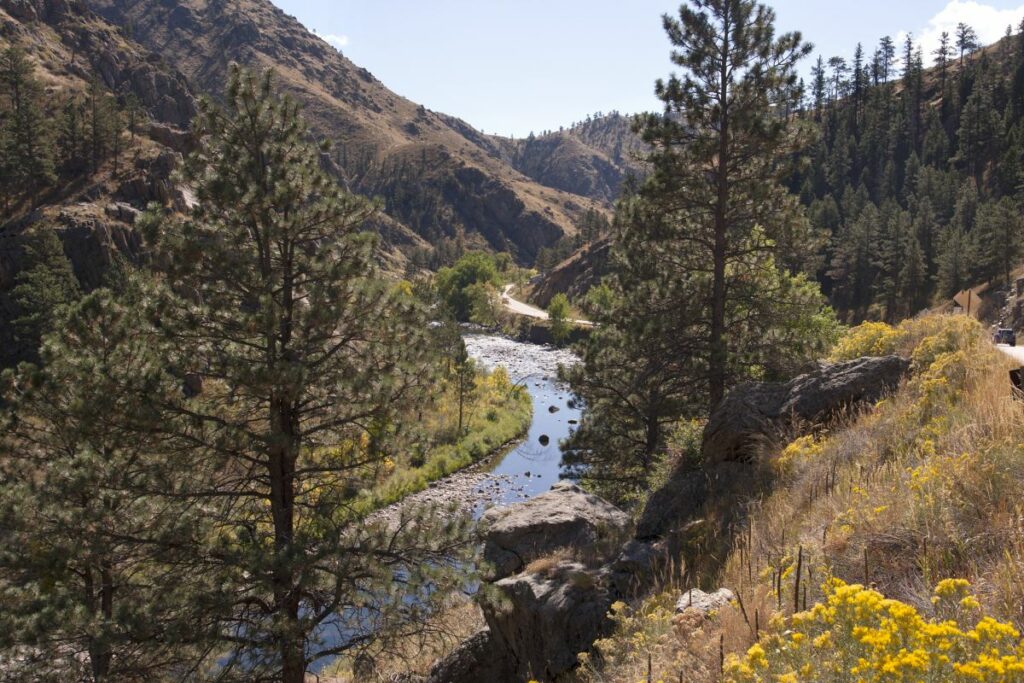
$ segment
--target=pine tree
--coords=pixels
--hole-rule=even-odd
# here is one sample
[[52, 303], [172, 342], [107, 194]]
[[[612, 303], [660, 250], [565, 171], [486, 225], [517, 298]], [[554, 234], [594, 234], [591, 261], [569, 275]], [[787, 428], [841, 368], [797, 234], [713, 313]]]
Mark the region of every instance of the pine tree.
[[[565, 453], [571, 466], [594, 464], [599, 477], [622, 477], [637, 487], [663, 450], [666, 424], [708, 413], [733, 383], [753, 373], [783, 374], [827, 337], [827, 318], [817, 286], [786, 272], [774, 239], [788, 235], [786, 243], [798, 245], [811, 233], [808, 221], [780, 182], [781, 162], [805, 144], [787, 120], [773, 114], [800, 99], [794, 65], [809, 51], [798, 34], [773, 35], [774, 12], [750, 0], [716, 0], [682, 5], [677, 18], [666, 16], [663, 23], [675, 50], [671, 60], [683, 73], [655, 86], [665, 106], [665, 114], [642, 117], [640, 129], [652, 151], [649, 157], [653, 171], [635, 196], [620, 201], [612, 280], [616, 293], [614, 308], [599, 318], [601, 325], [583, 349], [584, 366], [569, 377], [574, 391], [584, 399], [589, 411]], [[783, 344], [791, 356], [778, 354]]]
[[971, 234], [974, 257], [972, 261], [972, 275], [981, 281], [993, 281], [997, 278], [1002, 278], [1004, 282], [1009, 283], [1011, 271], [1021, 257], [1024, 244], [1024, 225], [1019, 210], [1010, 199], [1005, 197], [999, 201], [983, 203], [978, 208], [975, 227]]
[[52, 329], [60, 308], [76, 301], [81, 295], [79, 285], [61, 242], [54, 229], [49, 226], [39, 226], [23, 235], [21, 268], [15, 276], [15, 286], [10, 293], [17, 312], [12, 324], [19, 360], [38, 360], [38, 350], [42, 337]]
[[63, 108], [58, 136], [58, 149], [61, 174], [67, 177], [73, 177], [85, 172], [89, 166], [89, 156], [86, 132], [86, 114], [83, 104], [75, 98], [71, 98], [65, 104]]
[[33, 68], [23, 51], [17, 47], [8, 47], [0, 56], [0, 94], [5, 104], [3, 118], [4, 163], [2, 185], [4, 190], [14, 196], [23, 195], [30, 197], [54, 180], [53, 161], [53, 140], [49, 133], [41, 103], [42, 94], [40, 85], [33, 75]]
[[965, 54], [969, 54], [978, 48], [979, 45], [976, 31], [970, 26], [963, 22], [959, 22], [955, 30], [956, 46], [959, 51], [959, 62], [962, 69]]
[[157, 414], [144, 409], [166, 390], [177, 394], [177, 386], [168, 383], [159, 361], [162, 348], [137, 313], [142, 307], [118, 304], [102, 289], [60, 313], [59, 333], [47, 336], [42, 351], [42, 370], [26, 365], [4, 376], [1, 394], [9, 410], [0, 416], [0, 481], [0, 604], [0, 645], [5, 679], [47, 681], [183, 680], [206, 652], [206, 625], [191, 612], [192, 595], [208, 579], [180, 550], [212, 532], [204, 508], [175, 495], [204, 469], [180, 454], [168, 454], [160, 445]]
[[936, 66], [939, 70], [940, 74], [940, 82], [942, 91], [945, 91], [947, 79], [947, 74], [949, 62], [952, 55], [952, 46], [950, 40], [950, 36], [948, 32], [944, 31], [940, 34], [939, 45], [933, 52]]
[[199, 205], [187, 219], [149, 222], [145, 231], [167, 283], [151, 314], [168, 345], [178, 350], [169, 362], [183, 372], [198, 372], [208, 379], [200, 395], [162, 409], [189, 419], [165, 437], [200, 462], [217, 463], [217, 472], [204, 486], [182, 493], [205, 503], [226, 540], [193, 551], [224, 590], [205, 599], [208, 619], [220, 628], [224, 677], [251, 680], [270, 676], [285, 683], [302, 683], [311, 661], [375, 644], [384, 646], [422, 631], [436, 604], [462, 585], [466, 575], [452, 568], [464, 558], [463, 519], [458, 515], [434, 515], [428, 510], [405, 510], [394, 524], [367, 521], [358, 491], [373, 482], [405, 432], [401, 418], [426, 398], [440, 365], [424, 311], [407, 287], [386, 283], [374, 274], [372, 237], [361, 228], [375, 209], [364, 200], [342, 191], [320, 168], [320, 153], [292, 101], [274, 96], [269, 73], [263, 79], [232, 69], [223, 109], [204, 100], [196, 125], [203, 147], [185, 163], [185, 176], [194, 186]]
[[970, 265], [968, 255], [968, 239], [963, 230], [957, 225], [950, 225], [945, 232], [940, 253], [936, 287], [938, 296], [945, 299], [950, 298], [970, 284]]
[[878, 67], [878, 79], [882, 84], [887, 83], [894, 71], [894, 66], [896, 51], [895, 43], [890, 36], [884, 36], [880, 41], [879, 46], [876, 52], [876, 60]]
[[97, 81], [93, 80], [90, 85], [87, 95], [86, 106], [88, 117], [88, 143], [90, 171], [95, 174], [104, 160], [120, 151], [120, 139], [123, 129], [115, 99]]
[[959, 147], [955, 160], [963, 164], [973, 176], [976, 182], [980, 187], [987, 163], [992, 156], [1000, 124], [998, 112], [994, 108], [990, 84], [982, 78], [973, 89], [961, 116], [961, 123], [958, 133]]
[[833, 103], [846, 95], [846, 82], [845, 77], [848, 72], [848, 67], [845, 59], [835, 56], [828, 59], [828, 65], [832, 73], [832, 86], [831, 99]]
[[815, 119], [820, 121], [825, 102], [826, 94], [826, 75], [823, 58], [819, 56], [815, 64], [812, 68], [813, 90], [813, 106], [815, 113]]
[[452, 376], [457, 394], [458, 414], [457, 432], [460, 439], [465, 433], [465, 406], [472, 401], [475, 393], [477, 372], [474, 360], [469, 356], [468, 351], [461, 337], [458, 337], [458, 344], [454, 358]]

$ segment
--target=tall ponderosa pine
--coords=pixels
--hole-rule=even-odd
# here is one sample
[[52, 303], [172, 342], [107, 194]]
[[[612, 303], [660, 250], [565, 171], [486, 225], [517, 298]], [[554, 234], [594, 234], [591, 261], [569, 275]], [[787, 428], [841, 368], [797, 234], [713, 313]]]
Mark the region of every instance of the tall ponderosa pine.
[[972, 52], [977, 49], [979, 45], [976, 31], [971, 26], [961, 21], [957, 26], [955, 32], [956, 47], [959, 49], [959, 60], [961, 68], [963, 68], [964, 56]]
[[0, 417], [0, 561], [0, 645], [4, 680], [67, 681], [187, 680], [207, 651], [206, 622], [193, 612], [197, 590], [209, 577], [197, 574], [196, 565], [183, 550], [207, 534], [207, 510], [197, 501], [176, 495], [188, 487], [186, 480], [201, 473], [186, 453], [169, 453], [160, 446], [159, 430], [149, 428], [163, 416], [146, 409], [147, 401], [163, 390], [178, 393], [177, 385], [166, 382], [158, 341], [137, 313], [141, 306], [118, 304], [102, 289], [61, 313], [58, 333], [47, 336], [41, 352], [42, 370], [27, 364], [5, 376], [1, 393], [10, 411]]
[[[678, 19], [665, 17], [665, 28], [676, 50], [671, 59], [684, 73], [657, 84], [657, 94], [665, 104], [665, 115], [647, 115], [641, 129], [645, 141], [654, 148], [650, 158], [654, 171], [641, 190], [639, 210], [647, 216], [626, 229], [625, 258], [664, 259], [660, 265], [680, 273], [688, 290], [701, 302], [707, 313], [696, 321], [706, 336], [700, 358], [706, 365], [706, 408], [717, 403], [736, 374], [747, 374], [735, 362], [743, 356], [752, 361], [749, 351], [739, 351], [751, 340], [731, 329], [732, 318], [745, 316], [736, 308], [750, 309], [742, 283], [774, 273], [756, 269], [768, 265], [759, 255], [788, 255], [775, 247], [778, 240], [798, 246], [809, 232], [803, 213], [779, 181], [782, 162], [802, 144], [787, 121], [776, 114], [788, 103], [799, 100], [795, 66], [810, 50], [797, 33], [774, 35], [774, 11], [751, 0], [717, 0], [681, 6]], [[743, 330], [757, 336], [768, 330]], [[634, 245], [647, 256], [630, 252]]]
[[426, 315], [408, 289], [377, 278], [372, 262], [373, 238], [361, 228], [375, 209], [364, 200], [343, 192], [320, 168], [320, 153], [292, 101], [274, 96], [270, 80], [234, 71], [227, 86], [224, 110], [204, 101], [195, 127], [202, 148], [186, 162], [186, 177], [195, 188], [198, 205], [190, 218], [151, 225], [152, 256], [175, 295], [163, 295], [152, 316], [169, 345], [179, 350], [170, 361], [175, 368], [204, 376], [201, 395], [161, 409], [188, 419], [183, 425], [171, 420], [167, 440], [215, 469], [204, 486], [181, 493], [205, 501], [219, 533], [195, 554], [224, 589], [204, 602], [222, 635], [224, 677], [251, 680], [270, 675], [286, 683], [302, 683], [311, 661], [374, 644], [382, 647], [424, 631], [435, 600], [444, 599], [465, 580], [453, 568], [463, 546], [461, 517], [408, 509], [395, 524], [367, 521], [359, 494], [387, 464], [401, 435], [403, 416], [426, 397], [439, 364], [432, 349]]
[[589, 409], [576, 436], [568, 445], [570, 465], [607, 462], [613, 474], [638, 470], [631, 483], [636, 486], [664, 448], [665, 426], [686, 417], [705, 415], [732, 383], [746, 377], [784, 374], [803, 358], [821, 351], [832, 327], [817, 286], [788, 272], [805, 258], [800, 248], [816, 249], [801, 208], [780, 182], [785, 160], [803, 144], [782, 113], [801, 98], [794, 66], [809, 50], [798, 34], [774, 35], [774, 12], [751, 0], [702, 0], [681, 6], [678, 18], [664, 17], [664, 26], [675, 48], [671, 59], [683, 72], [656, 86], [666, 111], [641, 117], [639, 129], [652, 150], [648, 158], [653, 170], [636, 197], [621, 201], [618, 238], [613, 257], [613, 282], [618, 292], [613, 309], [599, 315], [600, 327], [584, 348], [584, 365], [569, 373], [574, 391], [583, 397]]

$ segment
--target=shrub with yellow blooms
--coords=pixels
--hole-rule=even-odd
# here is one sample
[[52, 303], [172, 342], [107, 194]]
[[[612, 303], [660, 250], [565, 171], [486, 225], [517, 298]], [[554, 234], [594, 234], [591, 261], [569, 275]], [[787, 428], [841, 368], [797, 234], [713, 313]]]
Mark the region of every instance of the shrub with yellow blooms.
[[824, 587], [826, 599], [809, 610], [792, 616], [786, 629], [770, 633], [749, 648], [744, 657], [731, 656], [726, 663], [724, 680], [734, 683], [793, 681], [842, 682], [849, 681], [878, 682], [887, 681], [943, 682], [952, 681], [1024, 681], [1024, 645], [1015, 626], [980, 614], [980, 606], [965, 579], [948, 579], [937, 584], [933, 600], [937, 617], [927, 618], [911, 605], [885, 597], [873, 590], [832, 578]]

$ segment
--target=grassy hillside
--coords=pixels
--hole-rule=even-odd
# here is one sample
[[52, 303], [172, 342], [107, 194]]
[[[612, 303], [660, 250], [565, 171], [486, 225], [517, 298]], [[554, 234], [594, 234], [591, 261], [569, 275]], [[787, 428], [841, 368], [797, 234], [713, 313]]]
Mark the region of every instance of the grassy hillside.
[[913, 358], [912, 375], [897, 394], [832, 430], [802, 437], [766, 456], [765, 466], [775, 479], [763, 495], [740, 503], [748, 507], [747, 521], [736, 530], [721, 570], [694, 579], [708, 587], [727, 586], [739, 599], [708, 621], [689, 614], [672, 614], [679, 587], [616, 611], [617, 633], [598, 645], [606, 665], [589, 664], [581, 670], [581, 681], [643, 680], [650, 656], [655, 680], [719, 681], [722, 656], [728, 681], [963, 680], [1017, 680], [1023, 672], [1019, 631], [1024, 625], [1024, 549], [1021, 542], [1021, 503], [1024, 491], [1024, 409], [1012, 395], [1006, 372], [1014, 364], [990, 346], [980, 326], [966, 317], [931, 316], [892, 327], [874, 322], [852, 329], [833, 351], [834, 360], [896, 352]]

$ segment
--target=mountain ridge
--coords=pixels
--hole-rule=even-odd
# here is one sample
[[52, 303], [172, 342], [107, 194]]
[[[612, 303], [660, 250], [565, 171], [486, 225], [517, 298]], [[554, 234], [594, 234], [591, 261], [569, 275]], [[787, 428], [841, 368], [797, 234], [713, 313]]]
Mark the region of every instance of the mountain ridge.
[[443, 240], [463, 240], [467, 246], [511, 252], [520, 262], [531, 263], [540, 249], [575, 231], [577, 222], [587, 209], [607, 210], [607, 196], [588, 197], [540, 184], [502, 160], [502, 145], [454, 116], [436, 113], [392, 92], [366, 69], [357, 65], [286, 13], [265, 0], [243, 0], [235, 2], [192, 0], [86, 0], [88, 5], [111, 23], [127, 28], [135, 40], [173, 62], [200, 91], [220, 96], [231, 61], [252, 69], [274, 69], [279, 89], [298, 99], [315, 134], [334, 143], [334, 159], [342, 173], [342, 181], [357, 193], [383, 197], [386, 213], [436, 247]]

